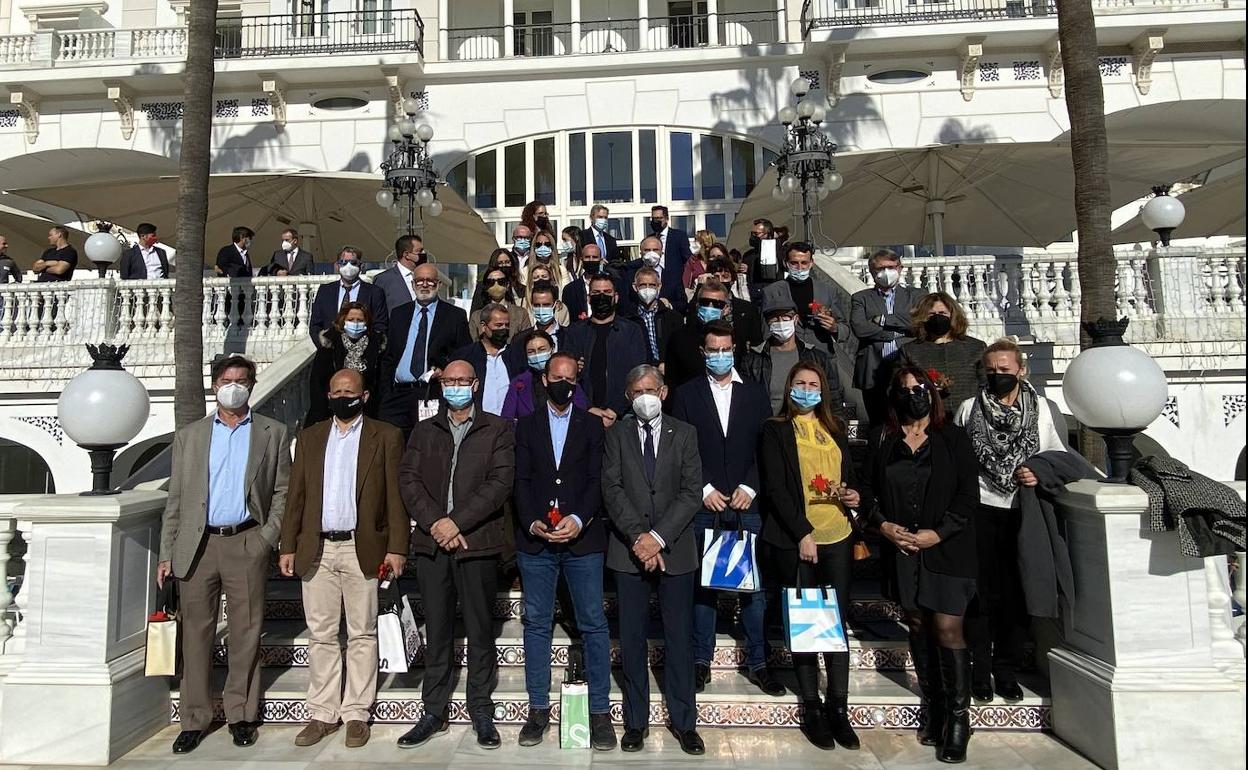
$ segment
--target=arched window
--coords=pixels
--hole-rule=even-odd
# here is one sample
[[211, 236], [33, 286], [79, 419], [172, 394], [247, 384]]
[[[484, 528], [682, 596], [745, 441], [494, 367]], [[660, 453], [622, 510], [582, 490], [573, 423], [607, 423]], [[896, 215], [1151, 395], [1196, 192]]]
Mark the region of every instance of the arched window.
[[38, 453], [26, 446], [0, 438], [0, 494], [26, 494], [55, 493], [55, 486], [50, 468]]

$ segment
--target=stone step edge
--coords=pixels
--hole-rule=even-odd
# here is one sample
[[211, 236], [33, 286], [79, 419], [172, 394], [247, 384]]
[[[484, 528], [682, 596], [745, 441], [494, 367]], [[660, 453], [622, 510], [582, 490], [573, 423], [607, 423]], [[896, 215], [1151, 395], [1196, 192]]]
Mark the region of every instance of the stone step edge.
[[[696, 704], [699, 727], [740, 727], [795, 728], [800, 726], [800, 706], [793, 703], [758, 703], [742, 700]], [[983, 730], [1048, 731], [1052, 729], [1051, 706], [1046, 698], [1038, 704], [994, 705], [971, 705], [971, 727]], [[863, 704], [850, 702], [849, 713], [853, 725], [860, 729], [873, 728], [915, 730], [919, 726], [920, 709], [916, 697], [915, 703], [896, 702]], [[393, 697], [381, 691], [373, 708], [374, 724], [414, 724], [424, 712], [420, 697]], [[279, 724], [298, 724], [308, 721], [304, 697], [263, 698], [262, 705], [263, 722]], [[527, 699], [495, 696], [495, 719], [499, 724], [520, 725], [527, 719]], [[449, 721], [454, 724], [470, 724], [467, 702], [459, 696], [452, 698], [449, 705]], [[659, 727], [667, 724], [667, 708], [660, 702], [651, 702], [649, 725]], [[619, 727], [623, 724], [622, 701], [613, 698], [611, 705], [612, 722]], [[180, 699], [175, 692], [171, 697], [171, 722], [180, 722]], [[221, 704], [218, 698], [214, 703], [214, 719], [224, 721]], [[559, 705], [556, 699], [552, 704], [552, 719], [558, 721]]]

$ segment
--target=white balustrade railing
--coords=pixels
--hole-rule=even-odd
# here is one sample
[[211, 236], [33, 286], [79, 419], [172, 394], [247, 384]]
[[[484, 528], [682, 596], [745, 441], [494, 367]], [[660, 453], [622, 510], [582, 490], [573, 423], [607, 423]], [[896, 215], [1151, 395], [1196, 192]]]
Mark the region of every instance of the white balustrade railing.
[[112, 59], [115, 55], [115, 41], [118, 34], [117, 30], [74, 30], [60, 31], [56, 57], [57, 62], [73, 62]]
[[30, 63], [35, 58], [36, 44], [36, 36], [31, 34], [0, 36], [0, 65], [18, 65]]
[[187, 32], [185, 26], [159, 28], [70, 30], [40, 30], [34, 33], [0, 36], [0, 68], [11, 67], [16, 68], [75, 66], [92, 66], [107, 61], [123, 61], [185, 60], [187, 48]]
[[143, 59], [160, 58], [171, 58], [180, 59], [185, 58], [187, 49], [187, 30], [181, 27], [165, 28], [137, 29], [130, 31], [131, 49], [131, 57]]

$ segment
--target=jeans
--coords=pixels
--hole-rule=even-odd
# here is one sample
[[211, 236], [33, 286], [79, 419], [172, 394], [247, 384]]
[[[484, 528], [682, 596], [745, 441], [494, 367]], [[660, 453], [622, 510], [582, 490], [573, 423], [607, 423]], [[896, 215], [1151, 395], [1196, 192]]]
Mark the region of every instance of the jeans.
[[[767, 658], [764, 619], [767, 598], [763, 591], [750, 593], [728, 592], [737, 594], [740, 604], [740, 618], [746, 642], [746, 668], [753, 672], [766, 666]], [[717, 598], [719, 591], [700, 587], [700, 581], [695, 593], [693, 633], [695, 664], [711, 665], [716, 639]], [[718, 514], [703, 510], [694, 515], [693, 526], [699, 554], [705, 553], [705, 530], [713, 528], [717, 515], [724, 530], [737, 527], [737, 515], [741, 516], [741, 528], [756, 535], [761, 531], [761, 518], [759, 514], [728, 511]], [[756, 552], [756, 560], [762, 557]]]
[[604, 553], [594, 553], [577, 556], [564, 549], [544, 549], [535, 554], [516, 551], [516, 557], [523, 584], [524, 617], [525, 677], [530, 708], [548, 708], [550, 704], [551, 654], [554, 603], [560, 572], [564, 575], [574, 606], [575, 617], [584, 642], [591, 713], [602, 714], [610, 711], [610, 644], [608, 626], [603, 606]]

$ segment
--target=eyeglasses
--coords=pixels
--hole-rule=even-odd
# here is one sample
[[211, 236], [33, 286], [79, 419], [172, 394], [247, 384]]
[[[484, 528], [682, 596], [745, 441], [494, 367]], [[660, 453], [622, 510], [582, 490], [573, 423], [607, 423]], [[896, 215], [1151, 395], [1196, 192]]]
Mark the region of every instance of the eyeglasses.
[[897, 391], [899, 395], [926, 395], [929, 389], [927, 385], [922, 383], [920, 383], [910, 387], [899, 387]]
[[439, 283], [439, 279], [435, 278], [413, 278], [413, 284], [427, 286], [435, 286]]
[[488, 278], [483, 282], [488, 286], [505, 286], [509, 285], [508, 279], [504, 278]]
[[476, 382], [475, 376], [470, 378], [441, 378], [440, 382], [442, 385], [455, 387], [462, 386], [470, 386]]
[[710, 298], [702, 298], [698, 300], [698, 306], [703, 307], [709, 307], [723, 309], [727, 306], [727, 302], [723, 300], [719, 300]]

